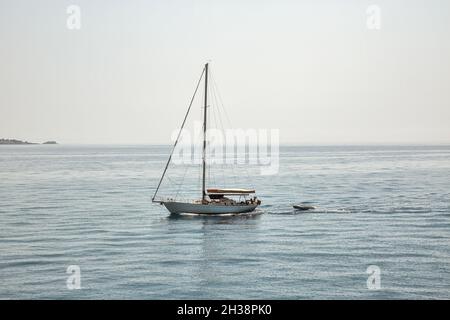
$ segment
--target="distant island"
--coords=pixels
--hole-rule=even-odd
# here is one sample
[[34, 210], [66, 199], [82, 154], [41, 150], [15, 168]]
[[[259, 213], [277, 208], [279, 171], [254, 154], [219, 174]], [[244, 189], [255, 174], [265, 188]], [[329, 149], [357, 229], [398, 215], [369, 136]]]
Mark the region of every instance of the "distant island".
[[[27, 142], [29, 141], [23, 141], [15, 139], [0, 139], [0, 145], [35, 145], [39, 143]], [[57, 144], [57, 142], [55, 141], [47, 141], [43, 143], [41, 144]]]

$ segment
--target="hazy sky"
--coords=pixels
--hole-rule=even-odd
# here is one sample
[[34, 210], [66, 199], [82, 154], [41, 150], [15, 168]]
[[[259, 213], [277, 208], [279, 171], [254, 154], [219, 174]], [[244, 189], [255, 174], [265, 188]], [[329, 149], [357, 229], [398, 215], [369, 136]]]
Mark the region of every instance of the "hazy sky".
[[[182, 0], [178, 1], [48, 0], [0, 0], [0, 138], [15, 138], [34, 141], [56, 140], [63, 143], [169, 143], [172, 131], [179, 126], [204, 63], [211, 59], [214, 74], [233, 126], [241, 128], [279, 128], [281, 143], [320, 144], [375, 143], [450, 143], [450, 2], [446, 0], [400, 1], [331, 0], [291, 1], [240, 1]], [[81, 7], [81, 30], [69, 30], [66, 25], [68, 6], [73, 4]], [[368, 30], [366, 8], [375, 3], [381, 10], [381, 30]]]

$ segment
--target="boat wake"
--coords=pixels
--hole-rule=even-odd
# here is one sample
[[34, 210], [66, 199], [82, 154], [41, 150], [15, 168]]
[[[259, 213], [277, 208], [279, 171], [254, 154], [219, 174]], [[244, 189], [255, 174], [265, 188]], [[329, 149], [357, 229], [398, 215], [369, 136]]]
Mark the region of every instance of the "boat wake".
[[315, 207], [311, 209], [305, 210], [301, 210], [291, 207], [292, 209], [287, 210], [287, 208], [268, 209], [268, 213], [270, 214], [285, 215], [295, 215], [316, 214], [348, 214], [353, 212], [355, 211], [347, 208], [333, 208]]
[[319, 213], [340, 213], [345, 214], [354, 212], [352, 210], [344, 208], [317, 208], [313, 210], [309, 210], [312, 212]]

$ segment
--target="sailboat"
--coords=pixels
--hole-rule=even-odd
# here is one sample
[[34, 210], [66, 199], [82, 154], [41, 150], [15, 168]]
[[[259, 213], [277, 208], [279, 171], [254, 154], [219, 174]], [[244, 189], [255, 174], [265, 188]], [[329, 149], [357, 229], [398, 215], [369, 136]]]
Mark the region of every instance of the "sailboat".
[[[180, 130], [173, 146], [172, 150], [152, 199], [152, 202], [164, 205], [171, 214], [180, 214], [184, 213], [193, 214], [213, 215], [222, 214], [236, 214], [252, 212], [262, 203], [256, 196], [250, 197], [255, 193], [255, 189], [227, 188], [206, 188], [206, 167], [207, 125], [208, 95], [208, 70], [209, 64], [206, 63], [203, 70], [183, 121]], [[201, 82], [204, 77], [203, 136], [202, 161], [202, 183], [201, 198], [191, 201], [172, 199], [173, 198], [157, 199], [157, 195], [170, 163], [176, 146], [178, 142], [190, 110], [197, 91]]]

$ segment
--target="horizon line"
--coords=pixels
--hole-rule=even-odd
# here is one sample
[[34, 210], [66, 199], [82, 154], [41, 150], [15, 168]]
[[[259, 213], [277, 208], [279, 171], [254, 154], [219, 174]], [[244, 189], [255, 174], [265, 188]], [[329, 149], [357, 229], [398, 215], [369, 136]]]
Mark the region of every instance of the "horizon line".
[[[333, 142], [313, 143], [315, 142], [291, 142], [279, 143], [279, 146], [450, 146], [450, 141], [446, 142], [403, 142], [399, 141], [400, 142]], [[66, 142], [58, 142], [52, 146], [65, 145], [84, 145], [88, 146], [109, 145], [118, 145], [153, 146], [173, 146], [173, 143], [132, 142]], [[44, 145], [46, 144], [40, 143], [31, 144], [34, 145]], [[245, 144], [245, 146], [249, 145], [249, 144]], [[251, 144], [253, 146], [255, 144]]]

